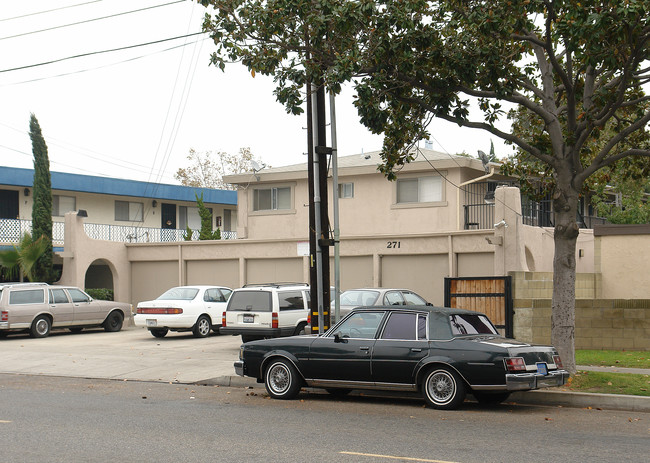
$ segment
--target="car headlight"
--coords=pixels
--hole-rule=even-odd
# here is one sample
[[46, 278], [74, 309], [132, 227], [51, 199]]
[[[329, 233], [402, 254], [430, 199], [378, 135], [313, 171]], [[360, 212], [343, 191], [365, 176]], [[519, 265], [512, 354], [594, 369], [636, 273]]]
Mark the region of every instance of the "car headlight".
[[239, 359], [242, 360], [244, 359], [244, 345], [241, 345], [240, 348], [239, 355]]

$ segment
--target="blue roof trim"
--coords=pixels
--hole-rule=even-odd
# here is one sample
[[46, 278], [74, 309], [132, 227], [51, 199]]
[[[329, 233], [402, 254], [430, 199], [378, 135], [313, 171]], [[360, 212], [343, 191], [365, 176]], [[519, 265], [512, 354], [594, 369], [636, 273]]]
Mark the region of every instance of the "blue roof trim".
[[[202, 192], [204, 203], [237, 205], [237, 191], [223, 190], [144, 182], [140, 181], [57, 172], [51, 172], [52, 189], [57, 190], [113, 195], [139, 197], [155, 199], [196, 202], [195, 194], [201, 195]], [[0, 166], [0, 185], [8, 185], [33, 188], [33, 169], [29, 169]]]

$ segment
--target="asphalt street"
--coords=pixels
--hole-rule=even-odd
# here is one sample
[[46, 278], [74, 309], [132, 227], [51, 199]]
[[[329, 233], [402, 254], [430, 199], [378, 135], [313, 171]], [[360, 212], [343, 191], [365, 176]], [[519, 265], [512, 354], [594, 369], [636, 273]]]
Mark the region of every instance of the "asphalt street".
[[442, 411], [425, 407], [421, 399], [353, 395], [337, 399], [322, 391], [303, 390], [295, 401], [271, 400], [259, 389], [96, 379], [0, 374], [0, 431], [2, 435], [1, 461], [10, 462], [86, 463], [143, 462], [190, 462], [375, 463], [388, 462], [477, 463], [504, 463], [508, 462], [551, 463], [577, 462], [608, 463], [616, 461], [638, 463], [647, 462], [650, 414], [580, 408], [538, 406], [506, 403], [494, 407], [468, 402], [460, 410]]

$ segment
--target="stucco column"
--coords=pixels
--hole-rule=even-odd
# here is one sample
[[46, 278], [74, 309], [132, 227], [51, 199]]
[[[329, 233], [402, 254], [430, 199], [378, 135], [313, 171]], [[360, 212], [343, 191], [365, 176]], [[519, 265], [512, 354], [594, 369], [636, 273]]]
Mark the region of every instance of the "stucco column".
[[494, 238], [489, 240], [495, 247], [494, 267], [495, 275], [504, 276], [513, 271], [528, 271], [525, 256], [525, 245], [523, 239], [523, 225], [521, 213], [521, 199], [519, 187], [498, 187], [495, 192], [495, 211]]
[[79, 259], [75, 259], [75, 249], [77, 244], [85, 235], [83, 218], [77, 215], [77, 212], [67, 212], [64, 217], [64, 251], [58, 254], [63, 258], [63, 269], [61, 277], [58, 283], [62, 285], [79, 286], [79, 270], [77, 266]]

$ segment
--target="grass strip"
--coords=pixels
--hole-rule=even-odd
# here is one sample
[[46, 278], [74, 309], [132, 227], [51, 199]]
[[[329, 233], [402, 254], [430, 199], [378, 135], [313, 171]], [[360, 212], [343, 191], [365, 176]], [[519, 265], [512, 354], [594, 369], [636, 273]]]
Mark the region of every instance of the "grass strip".
[[569, 382], [563, 388], [575, 392], [581, 392], [646, 396], [650, 397], [650, 375], [585, 371], [578, 371], [576, 374], [569, 378]]
[[644, 351], [631, 351], [609, 350], [576, 350], [576, 365], [582, 365], [605, 366], [614, 366], [628, 368], [646, 368], [650, 369], [650, 352]]

